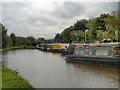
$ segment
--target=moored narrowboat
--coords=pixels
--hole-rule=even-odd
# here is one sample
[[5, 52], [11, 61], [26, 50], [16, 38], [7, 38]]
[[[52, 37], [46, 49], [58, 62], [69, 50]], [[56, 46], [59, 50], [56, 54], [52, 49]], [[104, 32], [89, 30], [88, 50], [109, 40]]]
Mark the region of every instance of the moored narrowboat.
[[61, 45], [59, 44], [53, 44], [52, 47], [52, 52], [60, 52]]
[[51, 52], [53, 47], [52, 48], [52, 44], [47, 44], [47, 51], [50, 52]]
[[98, 65], [107, 66], [119, 68], [120, 62], [120, 44], [116, 44], [113, 43], [109, 44], [105, 44], [89, 45], [78, 45], [74, 47], [72, 48], [74, 48], [71, 54], [70, 52], [69, 55], [67, 55], [65, 60], [68, 62], [80, 63], [91, 64]]
[[61, 55], [67, 55], [68, 51], [67, 53], [69, 46], [69, 44], [65, 43], [67, 44], [61, 44], [61, 46], [60, 51]]

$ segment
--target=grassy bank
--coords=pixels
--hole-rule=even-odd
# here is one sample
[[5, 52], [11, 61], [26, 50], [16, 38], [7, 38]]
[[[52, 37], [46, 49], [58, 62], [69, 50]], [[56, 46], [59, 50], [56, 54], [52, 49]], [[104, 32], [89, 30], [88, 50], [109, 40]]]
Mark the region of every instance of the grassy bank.
[[10, 50], [23, 49], [35, 49], [35, 47], [33, 46], [17, 46], [13, 47], [5, 48], [0, 49], [1, 51], [4, 50]]
[[0, 90], [2, 90], [2, 64], [0, 64]]
[[[18, 72], [10, 70], [10, 69], [3, 67], [2, 68], [2, 88], [31, 88], [33, 90], [33, 87], [29, 84], [27, 80], [24, 80], [20, 75], [19, 77]], [[0, 69], [1, 69], [1, 68], [0, 67]]]

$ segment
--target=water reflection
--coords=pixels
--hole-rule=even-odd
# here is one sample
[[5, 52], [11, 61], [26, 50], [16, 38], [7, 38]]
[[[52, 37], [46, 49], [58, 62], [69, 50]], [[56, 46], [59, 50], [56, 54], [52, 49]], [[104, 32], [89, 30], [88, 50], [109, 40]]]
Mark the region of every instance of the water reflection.
[[20, 72], [19, 74], [29, 81], [35, 88], [117, 88], [118, 86], [118, 69], [117, 69], [102, 67], [95, 66], [82, 64], [68, 63], [65, 62], [65, 58], [64, 56], [60, 56], [59, 54], [43, 52], [38, 50], [14, 50], [12, 51], [4, 52], [2, 57], [4, 65], [7, 67], [11, 68], [12, 70], [16, 70], [16, 69]]

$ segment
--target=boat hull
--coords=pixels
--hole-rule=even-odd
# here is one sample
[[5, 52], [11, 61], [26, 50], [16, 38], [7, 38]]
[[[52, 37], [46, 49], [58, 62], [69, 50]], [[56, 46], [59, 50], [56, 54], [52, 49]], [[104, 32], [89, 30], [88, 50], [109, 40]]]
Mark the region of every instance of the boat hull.
[[75, 63], [79, 63], [90, 64], [100, 66], [105, 66], [109, 67], [120, 68], [120, 58], [116, 58], [108, 57], [104, 58], [106, 57], [86, 57], [82, 56], [78, 57], [71, 56], [67, 56], [65, 60], [67, 61], [65, 62]]

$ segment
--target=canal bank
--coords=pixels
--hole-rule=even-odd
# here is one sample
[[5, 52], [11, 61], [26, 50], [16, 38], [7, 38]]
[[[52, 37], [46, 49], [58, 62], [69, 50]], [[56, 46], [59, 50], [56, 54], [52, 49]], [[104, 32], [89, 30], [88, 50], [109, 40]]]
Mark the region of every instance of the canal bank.
[[[14, 70], [14, 71], [6, 67], [4, 67], [0, 62], [0, 80], [1, 84], [0, 88], [4, 89], [9, 88], [20, 88], [29, 89], [30, 87], [30, 90], [35, 90], [32, 85], [28, 84], [30, 83], [18, 74], [20, 73], [16, 70]], [[2, 52], [0, 53], [4, 52], [8, 51], [7, 52], [11, 50], [19, 50], [23, 49], [21, 50], [26, 49], [34, 49], [34, 47], [32, 46], [18, 46], [20, 47], [15, 47], [5, 48], [0, 50]], [[2, 54], [1, 55], [2, 57]]]
[[18, 75], [18, 72], [14, 71], [13, 71], [10, 69], [3, 67], [2, 68], [2, 88], [33, 88], [28, 82], [28, 81], [22, 78], [22, 77]]
[[25, 49], [35, 49], [35, 47], [33, 46], [16, 46], [14, 47], [4, 48], [0, 49], [0, 51], [12, 50]]
[[18, 74], [20, 73], [16, 71], [14, 71], [5, 67], [0, 64], [0, 71], [2, 71], [0, 75], [0, 77], [2, 77], [2, 80], [1, 78], [2, 85], [1, 84], [2, 88], [2, 89], [9, 88], [27, 88], [25, 89], [30, 88], [32, 89], [30, 90], [34, 90], [32, 86], [28, 83], [28, 81], [24, 79], [20, 76]]
[[91, 65], [72, 63], [66, 63], [65, 58], [64, 56], [60, 56], [59, 54], [51, 53], [33, 49], [27, 49], [25, 50], [12, 50], [3, 53], [3, 64], [7, 67], [14, 71], [17, 69], [17, 72], [18, 70], [20, 76], [21, 76], [29, 82], [33, 87], [38, 88], [118, 88], [118, 71], [119, 69], [110, 68], [104, 67], [100, 67]]

